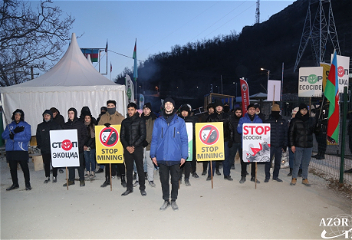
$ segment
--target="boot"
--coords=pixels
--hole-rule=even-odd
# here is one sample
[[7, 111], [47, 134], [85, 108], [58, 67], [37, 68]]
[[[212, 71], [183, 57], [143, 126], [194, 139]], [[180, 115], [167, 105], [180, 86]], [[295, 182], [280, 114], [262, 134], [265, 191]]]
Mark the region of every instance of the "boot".
[[299, 169], [298, 173], [298, 177], [302, 177], [302, 169]]
[[297, 179], [296, 178], [292, 178], [290, 185], [292, 186], [296, 185]]
[[292, 170], [294, 169], [290, 168], [290, 171], [287, 176], [292, 176]]
[[185, 185], [187, 186], [191, 186], [190, 181], [189, 183], [189, 179], [185, 178]]
[[246, 177], [244, 177], [242, 176], [240, 181], [238, 182], [241, 184], [242, 184], [246, 181]]
[[216, 169], [216, 173], [217, 175], [221, 175], [220, 171], [218, 170], [220, 169]]
[[[68, 180], [68, 186], [76, 184], [74, 183], [76, 182], [69, 180]], [[62, 185], [64, 186], [62, 187], [67, 187], [67, 183], [66, 183]]]
[[127, 186], [127, 184], [125, 180], [125, 175], [122, 175], [121, 173], [121, 184], [125, 189]]
[[325, 154], [320, 152], [316, 157], [317, 160], [321, 160], [325, 159]]
[[110, 181], [109, 178], [106, 178], [105, 182], [101, 185], [101, 187], [105, 187], [109, 185], [110, 185]]
[[203, 170], [202, 175], [206, 175], [206, 170]]
[[306, 186], [310, 186], [310, 184], [308, 180], [309, 179], [304, 179], [302, 180], [302, 184], [304, 184]]

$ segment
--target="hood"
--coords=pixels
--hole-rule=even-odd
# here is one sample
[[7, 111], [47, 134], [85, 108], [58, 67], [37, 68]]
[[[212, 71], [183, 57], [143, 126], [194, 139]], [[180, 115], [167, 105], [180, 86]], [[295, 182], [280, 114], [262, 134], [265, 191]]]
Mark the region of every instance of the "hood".
[[15, 120], [15, 113], [20, 113], [21, 115], [20, 121], [24, 121], [24, 113], [21, 109], [17, 109], [13, 112], [11, 120], [12, 119], [14, 122]]
[[[77, 110], [75, 108], [71, 107], [68, 111], [69, 113], [69, 111], [73, 111], [74, 113], [74, 120], [78, 119], [77, 114]], [[70, 119], [67, 120], [70, 121]]]
[[44, 115], [47, 114], [49, 114], [51, 117], [50, 121], [54, 120], [53, 119], [53, 114], [51, 110], [48, 109], [44, 111], [42, 115], [43, 117], [43, 121], [46, 121], [44, 119]]
[[91, 115], [91, 112], [88, 106], [85, 106], [81, 109], [80, 118], [83, 118], [87, 115]]

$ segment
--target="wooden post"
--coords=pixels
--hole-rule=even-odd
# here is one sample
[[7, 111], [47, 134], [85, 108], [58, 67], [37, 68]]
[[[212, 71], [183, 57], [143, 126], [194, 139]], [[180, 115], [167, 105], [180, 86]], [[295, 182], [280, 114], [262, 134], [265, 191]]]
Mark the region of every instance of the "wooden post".
[[255, 188], [256, 190], [257, 182], [257, 162], [255, 162]]
[[68, 170], [66, 165], [66, 176], [67, 184], [66, 182], [67, 186], [67, 191], [69, 189], [68, 186], [69, 186], [68, 181]]
[[110, 191], [112, 191], [112, 182], [111, 169], [111, 163], [109, 163], [109, 175], [110, 187]]
[[212, 165], [212, 161], [210, 161], [210, 165], [211, 175], [211, 186], [213, 190], [213, 172]]

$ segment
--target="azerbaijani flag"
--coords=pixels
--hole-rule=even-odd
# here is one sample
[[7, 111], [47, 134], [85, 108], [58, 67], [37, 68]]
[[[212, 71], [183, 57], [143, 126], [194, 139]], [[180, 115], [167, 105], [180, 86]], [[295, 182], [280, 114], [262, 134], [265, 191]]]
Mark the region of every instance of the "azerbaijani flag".
[[91, 62], [98, 62], [99, 49], [91, 49], [81, 48], [82, 53], [84, 54], [87, 59], [88, 54], [90, 54]]
[[135, 81], [136, 81], [138, 77], [138, 73], [137, 68], [138, 67], [137, 64], [137, 58], [136, 45], [136, 41], [135, 44], [133, 53], [134, 65], [133, 77]]
[[337, 62], [337, 55], [335, 50], [334, 53], [328, 78], [326, 85], [324, 94], [327, 99], [328, 99], [330, 103], [329, 108], [328, 119], [327, 132], [327, 136], [331, 138], [336, 142], [338, 143], [339, 137], [339, 120], [340, 116], [339, 109], [339, 85], [338, 81]]

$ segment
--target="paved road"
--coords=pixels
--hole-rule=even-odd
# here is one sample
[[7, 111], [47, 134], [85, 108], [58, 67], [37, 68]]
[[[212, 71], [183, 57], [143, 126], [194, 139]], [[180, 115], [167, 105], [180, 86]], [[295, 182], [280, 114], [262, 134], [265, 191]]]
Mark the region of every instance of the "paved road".
[[[44, 178], [44, 171], [34, 172], [32, 162], [30, 164], [32, 191], [25, 191], [22, 171], [18, 170], [19, 176], [20, 188], [9, 192], [4, 191], [11, 183], [9, 170], [4, 159], [1, 159], [1, 239], [114, 239], [118, 238], [151, 239], [292, 239], [321, 239], [320, 235], [324, 228], [319, 226], [321, 219], [341, 214], [351, 214], [351, 204], [350, 200], [326, 188], [326, 181], [313, 175], [308, 176], [313, 185], [309, 187], [302, 185], [300, 178], [295, 188], [289, 185], [290, 179], [287, 175], [288, 169], [281, 170], [280, 177], [285, 181], [281, 183], [274, 182], [264, 183], [264, 171], [263, 166], [258, 166], [258, 179], [262, 182], [254, 189], [254, 183], [248, 180], [243, 184], [239, 184], [240, 174], [240, 164], [236, 162], [236, 170], [232, 170], [231, 176], [236, 180], [232, 182], [224, 180], [222, 176], [214, 176], [214, 189], [203, 175], [198, 179], [191, 178], [191, 187], [181, 186], [177, 202], [180, 210], [174, 213], [170, 207], [162, 213], [158, 208], [162, 205], [161, 188], [157, 171], [155, 175], [156, 188], [147, 187], [147, 197], [142, 197], [137, 189], [129, 195], [122, 198], [121, 194], [124, 190], [117, 179], [113, 179], [113, 192], [106, 188], [99, 188], [103, 181], [103, 174], [98, 174], [95, 181], [87, 182], [85, 187], [80, 187], [78, 182], [68, 190], [61, 185], [65, 182], [65, 174], [59, 174], [57, 183], [43, 184]], [[201, 164], [197, 164], [198, 175], [201, 171]]]

